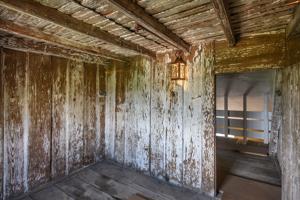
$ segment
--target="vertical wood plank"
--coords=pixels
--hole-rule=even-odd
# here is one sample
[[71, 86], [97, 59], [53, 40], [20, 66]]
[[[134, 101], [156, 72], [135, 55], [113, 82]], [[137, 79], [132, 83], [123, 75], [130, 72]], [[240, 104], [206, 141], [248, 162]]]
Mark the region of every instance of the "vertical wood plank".
[[150, 109], [151, 101], [150, 103], [151, 83], [151, 61], [147, 59], [141, 59], [139, 57], [136, 63], [137, 76], [136, 81], [137, 79], [136, 91], [134, 92], [135, 98], [136, 115], [135, 116], [137, 124], [137, 134], [135, 137], [137, 138], [136, 149], [136, 164], [140, 170], [145, 171], [149, 171], [150, 143], [150, 117], [151, 113]]
[[247, 97], [248, 93], [245, 93], [243, 96], [243, 143], [246, 144], [247, 142]]
[[3, 49], [4, 48], [0, 47], [0, 199], [3, 199], [3, 161], [3, 141], [4, 137], [3, 139], [4, 122], [3, 119], [4, 115], [3, 98], [3, 76], [4, 58]]
[[42, 56], [37, 54], [29, 53], [29, 86], [28, 90], [29, 100], [29, 112], [30, 116], [29, 137], [29, 171], [28, 175], [29, 184], [31, 188], [50, 179], [50, 167], [51, 135], [51, 91], [52, 77], [51, 61], [50, 56]]
[[280, 149], [279, 151], [281, 139], [280, 141], [279, 137], [283, 136], [280, 133], [282, 126], [282, 94], [281, 90], [282, 84], [282, 72], [281, 70], [277, 70], [276, 72], [274, 84], [274, 88], [273, 110], [272, 117], [271, 130], [269, 148], [269, 153], [272, 157], [277, 155], [279, 163], [281, 164], [281, 163]]
[[300, 106], [299, 102], [300, 100], [300, 63], [294, 65], [283, 70], [283, 75], [282, 98], [283, 108], [282, 139], [281, 146], [282, 180], [282, 200], [299, 199], [300, 195], [299, 186], [300, 188], [300, 168], [299, 170], [300, 162], [300, 118], [299, 120]]
[[53, 70], [53, 80], [52, 87], [53, 87], [52, 96], [52, 151], [51, 174], [53, 178], [58, 177], [65, 175], [66, 162], [66, 158], [65, 154], [66, 150], [66, 116], [67, 114], [65, 109], [66, 105], [66, 86], [67, 70], [68, 60], [63, 58], [53, 57], [51, 59], [51, 63]]
[[216, 179], [215, 164], [215, 157], [216, 153], [215, 140], [215, 132], [214, 128], [215, 122], [215, 86], [214, 63], [214, 43], [210, 43], [208, 44], [204, 44], [201, 59], [202, 59], [200, 69], [202, 70], [200, 79], [202, 84], [201, 85], [201, 95], [203, 99], [201, 106], [201, 119], [202, 123], [200, 127], [200, 132], [202, 136], [202, 153], [201, 157], [202, 161], [201, 172], [202, 173], [201, 190], [210, 196], [214, 196], [216, 191], [216, 184], [215, 177]]
[[2, 78], [3, 82], [3, 112], [4, 116], [3, 121], [4, 121], [3, 128], [4, 137], [3, 150], [3, 194], [4, 198], [12, 194], [17, 194], [24, 191], [24, 187], [23, 183], [24, 177], [23, 169], [24, 165], [24, 159], [29, 159], [24, 157], [23, 151], [24, 149], [23, 139], [24, 133], [23, 121], [24, 123], [24, 108], [23, 106], [25, 94], [26, 54], [22, 52], [4, 49], [3, 52], [3, 70]]
[[[182, 147], [183, 143], [183, 100], [184, 92], [183, 94], [184, 81], [180, 80], [178, 81], [172, 81], [170, 82], [167, 94], [168, 108], [168, 112], [167, 119], [168, 121], [166, 143], [166, 175], [168, 180], [173, 183], [177, 184], [182, 182], [182, 174], [183, 168], [182, 164], [183, 160], [183, 151]], [[168, 79], [170, 79], [170, 74], [168, 74]]]
[[69, 106], [68, 113], [68, 123], [69, 139], [68, 164], [70, 172], [80, 168], [83, 164], [83, 137], [84, 103], [84, 70], [82, 62], [74, 61], [70, 61], [69, 70], [69, 87], [68, 91], [69, 93], [68, 98], [69, 96], [68, 104], [69, 102], [68, 108]]
[[130, 64], [129, 68], [127, 69], [126, 76], [127, 79], [125, 100], [126, 102], [125, 125], [126, 123], [125, 136], [125, 159], [124, 163], [128, 166], [130, 166], [137, 167], [135, 162], [136, 158], [137, 130], [136, 111], [135, 107], [137, 107], [135, 98], [136, 98], [135, 94], [137, 82], [137, 71], [135, 68], [136, 64], [136, 59], [134, 59]]
[[97, 73], [97, 65], [93, 64], [84, 64], [84, 153], [84, 164], [87, 165], [92, 163], [96, 161], [96, 107], [96, 85], [97, 77], [96, 79]]
[[201, 174], [202, 166], [201, 168], [202, 160], [201, 154], [202, 148], [202, 138], [201, 127], [204, 125], [203, 114], [201, 111], [203, 104], [207, 103], [204, 98], [203, 91], [205, 84], [202, 82], [204, 77], [203, 70], [202, 70], [204, 63], [203, 52], [204, 50], [201, 46], [196, 52], [195, 56], [188, 64], [188, 80], [185, 81], [184, 90], [184, 143], [183, 184], [191, 187], [200, 188], [202, 179]]
[[115, 121], [115, 126], [116, 130], [115, 137], [115, 147], [114, 154], [115, 160], [119, 162], [119, 163], [123, 163], [124, 161], [125, 141], [125, 85], [125, 81], [124, 70], [118, 69], [116, 71], [116, 103], [115, 114], [116, 112]]
[[98, 68], [97, 78], [97, 82], [98, 86], [97, 91], [98, 96], [97, 111], [97, 125], [98, 129], [97, 134], [97, 141], [100, 143], [97, 143], [97, 160], [104, 158], [105, 152], [105, 116], [106, 94], [107, 94], [106, 89], [106, 71], [104, 67], [99, 65], [98, 64], [97, 70]]
[[105, 152], [106, 158], [111, 159], [115, 158], [114, 157], [115, 132], [116, 128], [115, 126], [115, 122], [116, 92], [116, 74], [115, 67], [114, 67], [108, 71], [107, 72], [106, 77], [107, 75], [106, 86], [107, 94], [106, 98], [105, 111]]
[[100, 160], [101, 158], [100, 152], [101, 136], [101, 121], [100, 102], [101, 95], [100, 88], [100, 74], [99, 65], [96, 65], [96, 74], [95, 93], [95, 160], [96, 162]]
[[166, 133], [167, 123], [166, 119], [167, 109], [168, 104], [167, 103], [167, 92], [166, 90], [168, 86], [169, 80], [167, 77], [167, 67], [166, 63], [167, 57], [161, 62], [155, 63], [155, 65], [152, 69], [152, 81], [151, 104], [151, 174], [157, 177], [161, 178], [165, 178], [165, 161]]
[[151, 73], [151, 64], [149, 60], [145, 60], [140, 57], [136, 57], [131, 63], [131, 65], [127, 73], [126, 98], [126, 120], [125, 143], [125, 164], [136, 168], [143, 171], [149, 171], [150, 145], [150, 113]]

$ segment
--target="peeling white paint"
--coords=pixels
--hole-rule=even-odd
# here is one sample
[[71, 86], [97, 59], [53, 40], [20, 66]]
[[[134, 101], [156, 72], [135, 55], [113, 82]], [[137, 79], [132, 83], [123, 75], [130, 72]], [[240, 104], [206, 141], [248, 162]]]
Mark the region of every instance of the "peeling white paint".
[[29, 145], [28, 141], [29, 135], [30, 118], [29, 114], [28, 103], [29, 98], [28, 95], [29, 75], [27, 72], [29, 71], [28, 66], [29, 68], [29, 57], [28, 52], [26, 56], [25, 83], [24, 102], [23, 122], [24, 133], [23, 138], [23, 149], [24, 147], [23, 154], [24, 160], [23, 175], [24, 189], [26, 193], [29, 189], [28, 182], [28, 169], [29, 165], [28, 161], [29, 155], [29, 149], [28, 151]]
[[96, 114], [96, 129], [95, 146], [96, 150], [95, 151], [95, 155], [96, 161], [99, 161], [101, 156], [100, 153], [100, 142], [101, 132], [100, 115], [101, 117], [100, 108], [100, 100], [99, 102], [100, 96], [100, 80], [99, 75], [100, 77], [99, 70], [100, 65], [97, 65], [96, 80]]
[[65, 173], [67, 176], [69, 173], [69, 138], [70, 130], [69, 128], [70, 124], [69, 119], [70, 111], [69, 113], [70, 107], [69, 109], [70, 99], [70, 74], [70, 61], [68, 61], [66, 73], [66, 96], [65, 113], [66, 113], [65, 118], [66, 116], [65, 123], [65, 128], [66, 132], [65, 143], [66, 146], [65, 153], [66, 166]]

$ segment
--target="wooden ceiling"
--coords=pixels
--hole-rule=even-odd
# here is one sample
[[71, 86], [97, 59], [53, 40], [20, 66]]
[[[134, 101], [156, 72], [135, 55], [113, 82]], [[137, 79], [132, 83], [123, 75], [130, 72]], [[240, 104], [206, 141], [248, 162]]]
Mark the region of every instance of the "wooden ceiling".
[[0, 30], [69, 47], [78, 48], [100, 54], [108, 54], [104, 51], [109, 51], [112, 56], [122, 55], [127, 57], [142, 54], [153, 56], [157, 53], [178, 49], [188, 51], [192, 45], [196, 45], [206, 40], [227, 40], [232, 47], [239, 37], [250, 36], [275, 32], [284, 32], [289, 23], [294, 23], [295, 25], [289, 25], [292, 33], [298, 23], [292, 21], [297, 4], [288, 4], [295, 0], [175, 0], [67, 0], [0, 0]]

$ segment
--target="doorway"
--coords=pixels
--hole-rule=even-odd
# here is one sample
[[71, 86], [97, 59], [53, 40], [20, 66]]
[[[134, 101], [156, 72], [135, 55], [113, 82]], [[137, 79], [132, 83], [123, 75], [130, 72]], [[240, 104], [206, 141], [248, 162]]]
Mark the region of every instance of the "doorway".
[[[276, 199], [276, 195], [280, 198], [280, 185], [281, 183], [279, 171], [273, 158], [269, 156], [269, 149], [274, 92], [274, 87], [275, 71], [270, 70], [266, 71], [228, 74], [216, 75], [216, 119], [215, 130], [217, 153], [217, 187], [218, 191], [224, 192], [224, 197], [232, 195], [237, 195], [248, 191], [251, 197], [254, 190], [258, 196], [254, 199]], [[240, 196], [235, 196], [238, 198], [242, 200]], [[265, 193], [260, 191], [270, 191]]]

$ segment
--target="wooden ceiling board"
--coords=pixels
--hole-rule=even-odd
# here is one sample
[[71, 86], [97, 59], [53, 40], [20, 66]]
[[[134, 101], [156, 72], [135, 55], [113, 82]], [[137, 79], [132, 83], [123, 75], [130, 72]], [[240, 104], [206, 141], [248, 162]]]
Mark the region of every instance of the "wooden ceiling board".
[[[176, 47], [150, 31], [142, 27], [138, 30], [136, 30], [137, 23], [131, 18], [116, 7], [106, 0], [34, 0], [46, 6], [57, 9], [58, 11], [71, 16], [76, 19], [99, 28], [113, 35], [144, 47], [149, 50], [159, 53], [176, 49]], [[225, 37], [222, 27], [210, 0], [182, 0], [178, 1], [170, 0], [136, 0], [136, 3], [143, 8], [150, 14], [171, 31], [191, 45], [195, 45], [205, 40], [210, 39], [223, 40]], [[231, 25], [234, 34], [240, 37], [246, 35], [248, 36], [262, 34], [275, 31], [282, 32], [287, 26], [293, 17], [294, 12], [296, 5], [286, 5], [293, 0], [230, 0], [228, 5]], [[51, 22], [28, 15], [0, 7], [0, 19], [12, 22], [19, 25], [33, 29], [38, 29], [45, 33], [54, 35], [68, 40], [103, 49], [108, 51], [126, 56], [133, 56], [138, 54], [138, 53], [101, 41], [94, 37], [65, 28]]]

